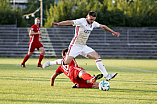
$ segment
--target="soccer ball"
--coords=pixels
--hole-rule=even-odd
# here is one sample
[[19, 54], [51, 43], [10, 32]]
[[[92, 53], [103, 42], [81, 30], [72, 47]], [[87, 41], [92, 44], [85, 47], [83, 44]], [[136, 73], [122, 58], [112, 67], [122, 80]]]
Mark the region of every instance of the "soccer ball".
[[108, 81], [101, 81], [99, 84], [99, 89], [104, 91], [108, 91], [110, 89], [110, 85]]

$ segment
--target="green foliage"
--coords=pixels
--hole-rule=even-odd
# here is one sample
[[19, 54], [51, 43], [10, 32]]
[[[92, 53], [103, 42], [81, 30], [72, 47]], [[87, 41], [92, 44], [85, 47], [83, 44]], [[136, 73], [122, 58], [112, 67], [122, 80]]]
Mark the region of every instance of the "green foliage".
[[11, 8], [10, 10], [11, 6], [10, 3], [6, 0], [0, 0], [0, 21], [1, 19], [0, 24], [4, 25], [2, 24], [15, 24], [15, 17], [14, 12]]
[[53, 5], [55, 6], [51, 5], [50, 4], [50, 9], [48, 10], [47, 8], [46, 13], [47, 19], [46, 20], [45, 27], [50, 27], [51, 26], [51, 22], [58, 22], [63, 20], [72, 19], [73, 15], [72, 8], [73, 10], [74, 5], [74, 1], [72, 0], [64, 0], [66, 1], [62, 0], [58, 2], [58, 4]]
[[111, 11], [115, 10], [119, 10], [123, 12], [123, 17], [124, 21], [123, 26], [141, 26], [139, 27], [146, 26], [155, 26], [155, 23], [157, 27], [157, 22], [155, 21], [154, 21], [157, 16], [156, 17], [157, 11], [157, 2], [154, 0], [131, 0], [133, 1], [129, 0], [115, 0], [115, 4], [113, 5], [108, 5], [108, 10]]
[[[70, 20], [79, 18], [86, 17], [87, 13], [92, 10], [97, 12], [97, 17], [96, 21], [102, 24], [104, 24], [110, 26], [115, 26], [140, 27], [157, 26], [157, 20], [156, 22], [157, 14], [157, 1], [155, 0], [58, 0], [58, 4], [54, 4], [54, 0], [43, 0], [43, 17], [45, 21], [43, 21], [45, 27], [51, 27], [51, 22], [57, 22], [66, 20]], [[22, 15], [32, 13], [40, 7], [40, 1], [38, 0], [28, 0], [28, 3], [26, 3], [26, 9], [22, 10], [17, 7], [15, 11], [13, 10], [15, 9], [11, 9], [11, 5], [9, 1], [7, 0], [0, 0], [0, 24], [15, 24], [17, 19], [17, 26], [30, 26], [34, 24], [34, 17], [30, 16], [30, 20], [26, 20], [26, 18], [22, 19]], [[35, 17], [40, 17], [40, 12], [35, 13]]]
[[25, 21], [23, 20], [22, 19], [22, 11], [20, 9], [16, 8], [15, 10], [13, 9], [11, 9], [11, 5], [9, 1], [7, 0], [0, 0], [0, 23], [1, 25], [10, 24], [16, 24], [17, 21], [17, 26], [24, 26], [25, 25]]
[[[59, 22], [59, 21], [75, 19], [79, 18], [86, 17], [87, 13], [91, 10], [96, 11], [98, 15], [97, 19], [95, 20], [102, 24], [113, 26], [126, 26], [130, 27], [135, 26], [157, 26], [157, 20], [156, 22], [157, 14], [157, 4], [156, 0], [114, 0], [116, 2], [113, 2], [113, 0], [74, 0], [75, 1], [67, 0], [60, 0], [55, 6], [51, 5], [49, 11], [47, 8], [46, 14], [47, 18], [46, 20], [45, 27], [49, 27], [52, 25], [49, 23], [54, 22]], [[71, 3], [71, 4], [68, 3], [72, 2]]]
[[[28, 4], [27, 2], [26, 5], [27, 8], [23, 10], [23, 14], [27, 14], [32, 13], [37, 10], [40, 6], [40, 1], [38, 0], [28, 0]], [[54, 0], [43, 0], [43, 20], [44, 18], [43, 22], [46, 22], [44, 21], [45, 19], [46, 18], [50, 18], [46, 16], [48, 15], [45, 15], [47, 11], [45, 10], [49, 9], [53, 4], [54, 6]], [[29, 27], [33, 25], [34, 23], [34, 17], [29, 16], [29, 19], [25, 21], [29, 22], [28, 23], [27, 26]], [[40, 17], [40, 11], [36, 13], [35, 16], [36, 17]]]

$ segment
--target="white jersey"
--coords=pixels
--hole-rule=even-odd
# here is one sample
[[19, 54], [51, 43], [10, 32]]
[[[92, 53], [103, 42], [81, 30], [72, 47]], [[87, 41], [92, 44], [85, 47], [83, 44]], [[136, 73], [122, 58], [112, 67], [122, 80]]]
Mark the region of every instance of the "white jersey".
[[96, 28], [100, 26], [100, 24], [99, 23], [95, 21], [91, 24], [88, 24], [87, 20], [85, 19], [87, 18], [82, 18], [74, 20], [73, 19], [74, 25], [75, 27], [76, 25], [75, 30], [75, 35], [70, 44], [73, 45], [73, 44], [86, 45], [86, 41], [87, 41], [90, 34], [94, 27], [95, 28]]

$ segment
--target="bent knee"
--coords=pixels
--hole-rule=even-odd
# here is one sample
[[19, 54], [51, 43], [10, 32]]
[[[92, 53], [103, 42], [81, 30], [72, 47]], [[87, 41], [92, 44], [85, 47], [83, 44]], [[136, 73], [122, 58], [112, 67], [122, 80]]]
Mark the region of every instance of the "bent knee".
[[40, 54], [45, 54], [45, 51], [43, 47], [42, 49], [38, 50], [42, 53]]
[[64, 61], [65, 66], [66, 65], [70, 64], [70, 61]]
[[101, 55], [97, 55], [90, 57], [95, 60], [102, 58], [99, 56]]
[[45, 50], [44, 50], [40, 53], [45, 54]]
[[101, 58], [99, 54], [97, 58], [97, 59]]

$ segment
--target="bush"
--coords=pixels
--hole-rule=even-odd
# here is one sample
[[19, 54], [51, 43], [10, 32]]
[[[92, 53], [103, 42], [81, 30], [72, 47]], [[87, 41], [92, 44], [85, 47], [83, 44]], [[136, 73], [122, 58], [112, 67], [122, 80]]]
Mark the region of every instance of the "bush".
[[11, 5], [9, 1], [7, 0], [0, 0], [0, 23], [1, 25], [10, 24], [16, 24], [17, 22], [17, 26], [25, 26], [26, 24], [24, 20], [22, 18], [22, 14], [23, 14], [21, 10], [16, 8], [15, 12], [14, 9], [11, 9]]
[[157, 14], [157, 1], [155, 0], [113, 0], [115, 1], [113, 4], [112, 0], [73, 0], [75, 1], [69, 0], [60, 0], [57, 5], [51, 5], [50, 9], [46, 12], [47, 17], [45, 25], [45, 27], [49, 27], [51, 26], [50, 23], [53, 22], [59, 22], [59, 21], [75, 19], [79, 18], [86, 17], [87, 13], [91, 10], [93, 10], [97, 12], [98, 16], [96, 20], [98, 22], [102, 24], [113, 26], [121, 26], [134, 27], [141, 26], [139, 27], [148, 26], [157, 26], [157, 20], [156, 22]]

